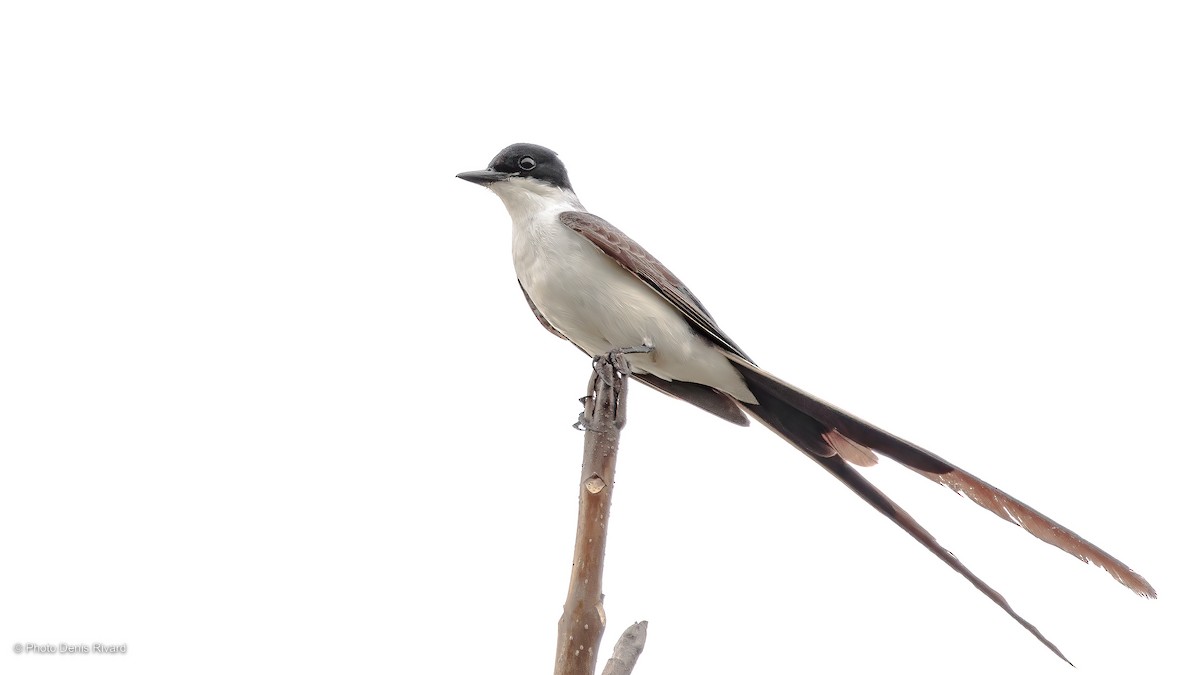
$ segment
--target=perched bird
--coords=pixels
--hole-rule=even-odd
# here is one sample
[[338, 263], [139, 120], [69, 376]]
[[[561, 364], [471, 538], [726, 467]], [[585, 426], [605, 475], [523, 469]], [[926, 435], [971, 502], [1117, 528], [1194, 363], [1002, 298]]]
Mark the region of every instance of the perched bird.
[[546, 329], [595, 357], [623, 348], [633, 377], [653, 388], [694, 405], [735, 424], [747, 426], [749, 414], [810, 457], [974, 585], [1062, 659], [1067, 659], [1038, 629], [1015, 612], [1005, 599], [966, 567], [899, 506], [867, 481], [854, 466], [871, 467], [881, 454], [965, 496], [981, 506], [1080, 559], [1098, 565], [1140, 596], [1155, 597], [1154, 588], [1127, 565], [1020, 501], [932, 453], [818, 399], [760, 368], [719, 326], [693, 293], [651, 254], [613, 225], [585, 210], [571, 186], [565, 166], [554, 152], [538, 145], [519, 143], [503, 149], [484, 170], [460, 173], [457, 177], [486, 187], [500, 197], [512, 219], [512, 253], [518, 281], [532, 312]]

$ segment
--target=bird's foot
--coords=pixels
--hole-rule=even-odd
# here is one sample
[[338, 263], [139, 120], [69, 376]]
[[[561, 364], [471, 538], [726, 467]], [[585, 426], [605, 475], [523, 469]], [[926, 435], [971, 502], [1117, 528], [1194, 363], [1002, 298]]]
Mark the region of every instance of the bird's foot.
[[593, 374], [589, 384], [590, 395], [580, 400], [584, 403], [584, 410], [575, 424], [575, 428], [588, 431], [602, 431], [592, 421], [597, 419], [597, 406], [602, 406], [613, 411], [612, 420], [618, 430], [625, 425], [625, 414], [623, 401], [625, 397], [625, 381], [633, 372], [625, 355], [653, 353], [654, 349], [651, 345], [644, 344], [632, 347], [616, 348], [593, 359]]
[[590, 431], [594, 429], [589, 425], [588, 420], [591, 415], [591, 410], [589, 406], [594, 399], [593, 394], [579, 398], [579, 402], [582, 404], [584, 409], [579, 414], [576, 422], [572, 424], [573, 428], [580, 431]]
[[610, 364], [612, 371], [622, 376], [627, 377], [632, 373], [626, 355], [631, 354], [645, 354], [654, 352], [654, 347], [646, 344], [636, 346], [630, 347], [615, 348], [604, 354], [593, 358], [593, 368], [601, 377], [606, 385], [613, 386], [613, 381], [605, 364]]

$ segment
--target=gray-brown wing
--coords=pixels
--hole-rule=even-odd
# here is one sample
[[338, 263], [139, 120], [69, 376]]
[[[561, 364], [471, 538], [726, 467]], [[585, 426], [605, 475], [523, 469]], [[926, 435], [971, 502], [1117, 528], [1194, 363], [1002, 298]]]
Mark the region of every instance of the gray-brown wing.
[[741, 426], [749, 426], [749, 421], [735, 400], [730, 396], [714, 388], [696, 383], [677, 380], [672, 381], [664, 380], [648, 373], [633, 373], [632, 376], [643, 383], [663, 393], [696, 406], [725, 420]]
[[719, 328], [711, 315], [680, 279], [636, 242], [602, 218], [586, 212], [568, 211], [559, 215], [560, 222], [582, 236], [623, 267], [640, 279], [679, 310], [697, 330], [707, 335], [720, 347], [749, 361], [749, 357]]

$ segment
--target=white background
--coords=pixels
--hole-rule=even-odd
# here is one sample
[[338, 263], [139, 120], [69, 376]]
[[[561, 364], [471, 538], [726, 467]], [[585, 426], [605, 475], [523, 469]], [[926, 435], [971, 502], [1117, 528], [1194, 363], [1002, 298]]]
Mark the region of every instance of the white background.
[[[485, 3], [4, 3], [0, 16], [0, 559], [0, 672], [179, 673], [246, 672], [549, 673], [570, 561], [582, 436], [572, 428], [589, 363], [530, 317], [510, 269], [508, 216], [493, 194], [454, 178], [519, 140], [558, 150], [585, 205], [637, 238], [679, 274], [752, 357], [791, 381], [963, 465], [1102, 545], [1153, 581], [1162, 597], [1150, 602], [945, 490], [892, 466], [870, 475], [1090, 674], [1192, 672], [1200, 586], [1196, 581], [1197, 251], [1200, 121], [1196, 9], [1192, 3], [838, 3], [723, 6], [573, 5], [495, 0]], [[651, 621], [640, 673], [1072, 673], [974, 589], [802, 456], [760, 428], [740, 429], [638, 386], [623, 441], [607, 566], [608, 645], [633, 620]], [[11, 655], [10, 643], [127, 643], [126, 655]]]

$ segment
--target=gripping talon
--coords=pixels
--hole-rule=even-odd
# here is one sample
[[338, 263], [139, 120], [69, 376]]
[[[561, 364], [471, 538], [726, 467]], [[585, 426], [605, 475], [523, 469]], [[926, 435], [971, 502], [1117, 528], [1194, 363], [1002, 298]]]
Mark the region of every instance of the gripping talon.
[[[632, 374], [626, 355], [633, 354], [646, 354], [654, 352], [654, 346], [643, 344], [638, 346], [618, 348], [614, 348], [605, 355], [600, 357], [596, 357], [596, 360], [605, 359], [612, 364], [614, 370], [623, 376], [628, 376]], [[606, 384], [613, 385], [606, 380]]]
[[[617, 365], [616, 358], [622, 358], [617, 355], [617, 349], [607, 354], [595, 357], [593, 360], [593, 369], [607, 387], [611, 387], [615, 384], [612, 379], [612, 373], [618, 373], [625, 375]], [[612, 372], [606, 367], [606, 363], [612, 365]]]
[[[618, 428], [624, 427], [624, 411], [620, 403], [623, 396], [625, 378], [632, 376], [632, 369], [626, 357], [627, 354], [645, 354], [654, 352], [654, 346], [643, 344], [638, 346], [619, 348], [615, 348], [604, 354], [593, 357], [592, 363], [594, 374], [590, 384], [593, 394], [578, 399], [585, 407], [572, 427], [578, 430], [587, 431], [594, 431], [589, 422], [594, 412], [589, 406], [600, 405], [612, 405]], [[595, 392], [600, 391], [600, 381], [612, 392], [612, 399], [601, 402], [595, 398]]]

